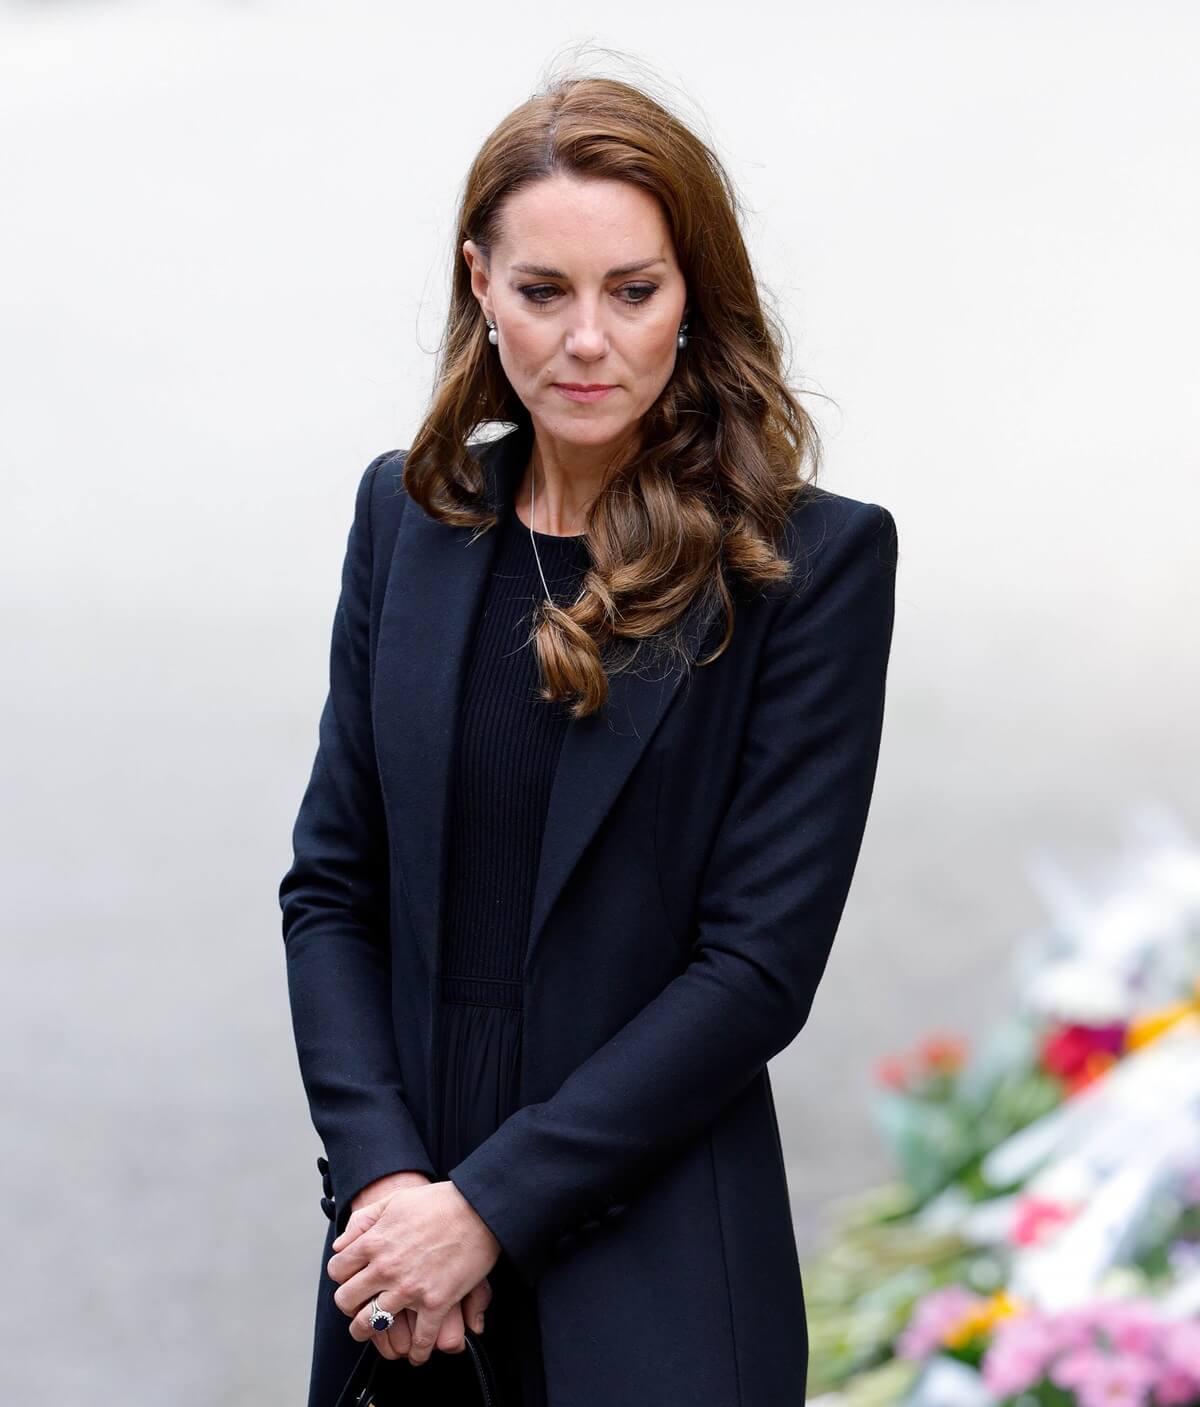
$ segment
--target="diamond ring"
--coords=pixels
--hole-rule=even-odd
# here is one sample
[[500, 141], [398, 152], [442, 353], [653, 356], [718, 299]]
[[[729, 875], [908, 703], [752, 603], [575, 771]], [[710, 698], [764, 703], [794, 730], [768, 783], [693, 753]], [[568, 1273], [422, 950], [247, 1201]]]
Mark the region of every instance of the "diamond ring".
[[391, 1328], [394, 1322], [394, 1315], [379, 1306], [377, 1297], [373, 1297], [370, 1303], [369, 1323], [374, 1332], [383, 1332]]

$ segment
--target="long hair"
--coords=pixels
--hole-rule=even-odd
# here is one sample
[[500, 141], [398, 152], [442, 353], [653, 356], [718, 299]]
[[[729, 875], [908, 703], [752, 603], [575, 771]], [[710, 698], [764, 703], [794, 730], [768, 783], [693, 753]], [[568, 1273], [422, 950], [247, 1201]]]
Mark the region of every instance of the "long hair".
[[609, 671], [630, 666], [644, 643], [679, 649], [679, 629], [689, 609], [726, 618], [721, 642], [704, 661], [684, 659], [685, 666], [710, 663], [727, 649], [734, 626], [733, 579], [755, 589], [790, 577], [790, 559], [780, 550], [794, 500], [815, 482], [821, 452], [815, 426], [784, 380], [782, 331], [763, 301], [739, 227], [739, 200], [718, 157], [686, 124], [639, 88], [618, 80], [592, 76], [561, 78], [511, 112], [486, 139], [470, 169], [459, 206], [451, 301], [430, 408], [407, 452], [404, 489], [428, 514], [450, 525], [488, 529], [498, 521], [472, 441], [487, 422], [508, 422], [528, 430], [532, 419], [510, 384], [490, 342], [461, 247], [469, 237], [489, 262], [509, 195], [533, 183], [560, 173], [633, 182], [659, 199], [688, 292], [688, 345], [678, 355], [671, 378], [638, 427], [639, 444], [591, 502], [584, 529], [592, 560], [580, 599], [570, 606], [539, 605], [530, 628], [545, 700], [564, 700], [575, 719], [595, 712], [607, 699]]

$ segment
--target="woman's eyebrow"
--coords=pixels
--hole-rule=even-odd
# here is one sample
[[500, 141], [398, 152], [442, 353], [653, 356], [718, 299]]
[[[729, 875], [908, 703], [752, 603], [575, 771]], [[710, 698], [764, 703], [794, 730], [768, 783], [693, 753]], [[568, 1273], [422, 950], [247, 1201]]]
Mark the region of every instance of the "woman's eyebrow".
[[[566, 279], [567, 275], [561, 271], [551, 267], [525, 263], [517, 263], [512, 266], [513, 271], [541, 277]], [[615, 267], [608, 271], [604, 278], [610, 278], [640, 271], [666, 261], [660, 256]]]

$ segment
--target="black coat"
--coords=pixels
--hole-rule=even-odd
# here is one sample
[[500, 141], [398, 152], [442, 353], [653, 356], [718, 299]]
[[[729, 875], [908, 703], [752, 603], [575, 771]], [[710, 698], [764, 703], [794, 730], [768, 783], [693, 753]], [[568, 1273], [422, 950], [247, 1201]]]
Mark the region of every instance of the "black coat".
[[[820, 489], [800, 502], [788, 522], [794, 582], [752, 592], [737, 583], [735, 634], [724, 656], [690, 674], [660, 666], [613, 675], [606, 711], [568, 725], [550, 799], [524, 972], [521, 1108], [450, 1174], [536, 1291], [550, 1407], [699, 1402], [711, 1407], [795, 1407], [804, 1401], [808, 1351], [804, 1301], [780, 1138], [766, 1063], [804, 1026], [833, 942], [858, 858], [875, 777], [893, 620], [897, 535], [888, 509]], [[294, 862], [280, 885], [289, 991], [301, 1076], [328, 1162], [310, 1407], [330, 1407], [358, 1351], [324, 1268], [357, 1190], [392, 1170], [434, 1170], [427, 1149], [437, 1146], [437, 987], [447, 808], [460, 681], [497, 536], [434, 521], [402, 491], [403, 450], [370, 463], [358, 489], [333, 631], [330, 690], [320, 722], [318, 752], [294, 829]], [[494, 502], [508, 501], [527, 462], [527, 428], [478, 451]], [[712, 648], [723, 623], [690, 618], [689, 642]]]

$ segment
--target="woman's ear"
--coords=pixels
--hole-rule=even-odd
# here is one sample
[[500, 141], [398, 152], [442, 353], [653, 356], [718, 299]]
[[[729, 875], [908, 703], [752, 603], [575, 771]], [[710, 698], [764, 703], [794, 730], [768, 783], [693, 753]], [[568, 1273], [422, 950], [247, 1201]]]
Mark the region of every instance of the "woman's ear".
[[490, 279], [487, 262], [477, 244], [472, 239], [466, 239], [461, 249], [470, 270], [472, 292], [479, 302], [486, 316], [491, 320], [492, 316], [486, 303], [490, 290]]

